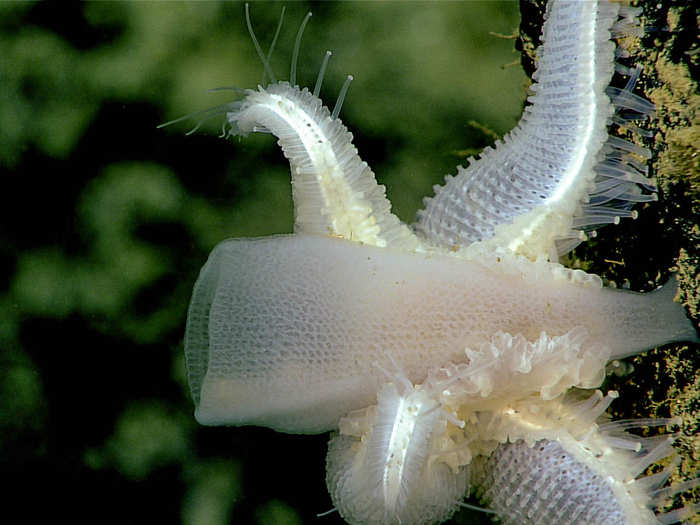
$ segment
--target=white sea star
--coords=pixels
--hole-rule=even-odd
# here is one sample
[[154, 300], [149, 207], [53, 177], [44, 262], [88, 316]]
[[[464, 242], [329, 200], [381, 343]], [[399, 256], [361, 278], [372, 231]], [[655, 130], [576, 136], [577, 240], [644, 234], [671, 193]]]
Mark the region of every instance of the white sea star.
[[[653, 199], [654, 182], [645, 178], [630, 154], [646, 155], [646, 150], [607, 136], [607, 127], [616, 108], [632, 109], [643, 115], [652, 108], [628, 89], [605, 92], [615, 65], [610, 34], [633, 31], [636, 12], [607, 2], [552, 2], [531, 102], [520, 125], [498, 145], [446, 183], [420, 214], [415, 230], [398, 221], [368, 165], [360, 159], [343, 124], [311, 93], [285, 81], [247, 92], [228, 107], [229, 135], [268, 130], [277, 136], [291, 167], [295, 214], [294, 236], [231, 240], [219, 245], [200, 274], [190, 306], [186, 342], [188, 373], [198, 421], [207, 424], [260, 424], [287, 432], [310, 433], [339, 429], [329, 451], [329, 488], [340, 513], [352, 523], [420, 523], [441, 521], [453, 513], [467, 485], [467, 468], [475, 456], [486, 457], [509, 442], [556, 442], [583, 470], [597, 491], [608, 486], [619, 506], [610, 516], [623, 516], [631, 523], [653, 523], [657, 518], [645, 508], [646, 492], [631, 483], [641, 467], [671, 452], [670, 443], [648, 449], [630, 466], [618, 449], [651, 447], [622, 433], [624, 426], [601, 431], [595, 421], [608, 404], [564, 398], [569, 387], [590, 388], [600, 385], [607, 361], [671, 341], [696, 339], [695, 332], [667, 290], [646, 296], [603, 288], [600, 278], [551, 262], [583, 239], [585, 230], [632, 215], [631, 203]], [[503, 519], [542, 520], [542, 515], [520, 516], [488, 489], [492, 474], [483, 474], [479, 483]], [[590, 480], [612, 476], [609, 485]], [[565, 523], [560, 513], [552, 523]], [[429, 475], [439, 465], [441, 475]]]

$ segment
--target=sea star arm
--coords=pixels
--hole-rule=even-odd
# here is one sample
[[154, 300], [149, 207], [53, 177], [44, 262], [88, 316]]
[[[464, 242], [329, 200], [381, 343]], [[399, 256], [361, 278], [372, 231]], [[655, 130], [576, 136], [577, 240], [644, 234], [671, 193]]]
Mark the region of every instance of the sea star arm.
[[393, 214], [383, 186], [378, 184], [371, 169], [360, 157], [352, 142], [352, 135], [338, 118], [322, 105], [321, 100], [308, 91], [283, 81], [257, 90], [249, 90], [237, 109], [227, 114], [232, 134], [245, 134], [256, 131], [268, 131], [274, 134], [290, 164], [295, 212], [295, 233], [330, 235], [379, 247], [394, 247], [411, 251], [417, 249], [420, 243], [414, 233]]
[[616, 138], [608, 138], [607, 128], [617, 108], [632, 108], [641, 117], [653, 110], [653, 105], [632, 94], [635, 76], [624, 91], [608, 87], [615, 68], [612, 35], [636, 29], [629, 19], [636, 13], [615, 3], [599, 2], [550, 2], [543, 32], [543, 44], [538, 53], [540, 57], [528, 106], [518, 126], [493, 148], [488, 148], [467, 168], [458, 167], [457, 177], [449, 177], [444, 187], [436, 187], [436, 194], [419, 213], [417, 229], [429, 242], [455, 250], [479, 242], [487, 243], [488, 250], [504, 249], [533, 259], [548, 255], [552, 260], [585, 239], [584, 230], [636, 215], [628, 209], [636, 202], [656, 199], [655, 195], [641, 193], [639, 185], [654, 190], [654, 183], [640, 172], [644, 167], [630, 158], [630, 152], [647, 155], [648, 151]]

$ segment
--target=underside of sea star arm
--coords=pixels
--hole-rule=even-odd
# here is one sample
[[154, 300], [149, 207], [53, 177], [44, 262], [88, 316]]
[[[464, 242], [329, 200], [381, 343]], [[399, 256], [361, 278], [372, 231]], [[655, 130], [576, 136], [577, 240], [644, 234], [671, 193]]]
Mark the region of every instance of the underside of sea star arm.
[[380, 247], [392, 247], [415, 251], [420, 242], [410, 229], [391, 213], [391, 205], [386, 197], [384, 186], [377, 184], [374, 174], [366, 162], [362, 161], [352, 143], [352, 136], [340, 120], [323, 105], [320, 99], [306, 89], [300, 89], [285, 82], [281, 82], [253, 91], [247, 91], [238, 108], [227, 115], [232, 135], [259, 131], [270, 132], [279, 138], [278, 142], [290, 163], [295, 213], [295, 232], [331, 235]]

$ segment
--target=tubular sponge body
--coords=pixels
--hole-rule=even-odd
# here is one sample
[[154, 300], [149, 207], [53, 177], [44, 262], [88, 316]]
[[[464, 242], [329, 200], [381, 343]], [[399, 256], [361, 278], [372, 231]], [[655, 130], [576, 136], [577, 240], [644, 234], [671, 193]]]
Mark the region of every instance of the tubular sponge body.
[[583, 344], [609, 349], [588, 366], [602, 370], [608, 360], [673, 340], [695, 336], [681, 308], [664, 292], [645, 294], [603, 288], [562, 278], [563, 267], [546, 262], [534, 263], [522, 257], [514, 261], [491, 264], [491, 259], [468, 261], [435, 253], [411, 253], [362, 245], [340, 239], [308, 235], [225, 241], [212, 253], [196, 284], [190, 308], [185, 342], [189, 382], [197, 408], [196, 417], [203, 424], [255, 424], [295, 433], [323, 432], [337, 427], [340, 416], [372, 403], [385, 378], [374, 363], [387, 367], [387, 350], [393, 354], [411, 382], [423, 383], [430, 369], [445, 363], [465, 361], [465, 348], [478, 349], [498, 332], [520, 335], [531, 342], [545, 332], [550, 336], [560, 336], [578, 327], [584, 330]]

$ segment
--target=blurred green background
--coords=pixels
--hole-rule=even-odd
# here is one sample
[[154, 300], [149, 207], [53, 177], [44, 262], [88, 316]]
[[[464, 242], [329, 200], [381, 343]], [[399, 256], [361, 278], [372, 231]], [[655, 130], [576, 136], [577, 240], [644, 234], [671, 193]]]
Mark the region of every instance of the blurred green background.
[[[0, 294], [0, 471], [11, 487], [3, 493], [2, 521], [35, 520], [272, 524], [341, 523], [339, 516], [315, 517], [332, 506], [324, 482], [326, 436], [289, 436], [258, 428], [207, 428], [196, 425], [184, 373], [182, 338], [189, 295], [200, 268], [213, 246], [227, 237], [267, 235], [292, 231], [292, 206], [288, 167], [271, 135], [226, 141], [216, 137], [222, 120], [214, 119], [192, 136], [184, 134], [195, 121], [157, 130], [158, 123], [227, 101], [231, 95], [206, 93], [209, 88], [224, 86], [255, 87], [263, 73], [245, 26], [241, 2], [58, 2], [28, 3], [0, 2], [0, 171], [3, 183], [0, 258], [3, 279]], [[502, 67], [519, 60], [513, 41], [489, 33], [513, 34], [519, 22], [517, 2], [449, 2], [445, 3], [381, 2], [318, 3], [288, 2], [285, 24], [272, 63], [279, 79], [287, 79], [293, 39], [306, 10], [314, 11], [301, 47], [298, 81], [312, 87], [325, 49], [333, 51], [321, 96], [331, 108], [347, 73], [355, 77], [341, 114], [364, 160], [372, 166], [402, 220], [412, 221], [424, 195], [459, 163], [514, 126], [520, 114], [527, 84], [519, 65]], [[267, 2], [252, 4], [253, 23], [265, 49], [274, 33], [282, 4]], [[456, 515], [454, 523], [475, 523], [485, 519], [465, 510]]]

